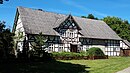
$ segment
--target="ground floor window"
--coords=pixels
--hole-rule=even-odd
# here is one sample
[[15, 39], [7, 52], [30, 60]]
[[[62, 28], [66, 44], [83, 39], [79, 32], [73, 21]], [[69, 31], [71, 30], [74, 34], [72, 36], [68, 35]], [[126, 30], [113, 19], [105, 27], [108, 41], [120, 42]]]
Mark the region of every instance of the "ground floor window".
[[109, 56], [119, 56], [120, 50], [120, 41], [116, 40], [106, 40], [105, 43], [105, 54]]

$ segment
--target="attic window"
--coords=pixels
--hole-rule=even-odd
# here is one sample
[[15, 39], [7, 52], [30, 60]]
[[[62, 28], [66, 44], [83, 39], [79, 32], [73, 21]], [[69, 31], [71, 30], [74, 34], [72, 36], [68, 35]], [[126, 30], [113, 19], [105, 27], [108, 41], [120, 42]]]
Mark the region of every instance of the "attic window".
[[76, 24], [72, 23], [73, 26], [76, 26], [74, 25]]

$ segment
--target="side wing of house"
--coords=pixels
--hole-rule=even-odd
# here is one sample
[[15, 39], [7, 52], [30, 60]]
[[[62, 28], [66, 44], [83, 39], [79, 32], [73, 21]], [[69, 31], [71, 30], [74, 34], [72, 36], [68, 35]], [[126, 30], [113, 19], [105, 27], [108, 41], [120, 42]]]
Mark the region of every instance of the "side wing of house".
[[128, 40], [124, 40], [120, 42], [121, 51], [120, 52], [120, 56], [130, 56], [130, 42], [126, 41]]
[[130, 42], [127, 41], [127, 40], [124, 40], [120, 41], [120, 47], [123, 49], [130, 49]]
[[118, 40], [113, 40], [103, 39], [99, 39], [85, 38], [80, 38], [80, 41], [82, 45], [81, 44], [81, 49], [85, 51], [86, 51], [93, 47], [98, 47], [103, 51], [105, 55], [112, 56], [119, 56], [120, 52], [120, 41]]

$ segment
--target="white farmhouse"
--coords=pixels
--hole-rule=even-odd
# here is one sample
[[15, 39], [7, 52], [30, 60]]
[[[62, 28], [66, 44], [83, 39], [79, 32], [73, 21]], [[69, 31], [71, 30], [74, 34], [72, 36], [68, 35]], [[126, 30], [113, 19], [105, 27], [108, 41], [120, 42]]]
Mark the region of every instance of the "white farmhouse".
[[84, 18], [76, 17], [76, 16], [60, 14], [51, 12], [44, 11], [40, 9], [33, 9], [21, 7], [18, 7], [16, 13], [13, 29], [13, 31], [16, 35], [17, 37], [20, 35], [24, 36], [19, 39], [15, 39], [16, 45], [17, 45], [16, 50], [18, 49], [21, 51], [22, 51], [24, 46], [28, 46], [28, 50], [31, 50], [33, 45], [32, 43], [36, 40], [34, 36], [42, 32], [43, 36], [47, 39], [46, 44], [48, 46], [46, 49], [46, 51], [51, 52], [64, 52], [62, 51], [71, 52], [75, 52], [86, 51], [90, 48], [93, 47], [97, 47], [101, 48], [103, 52], [107, 55], [112, 56], [119, 56], [120, 52], [120, 47], [121, 47], [120, 43], [122, 40], [106, 23], [100, 20], [96, 20]]

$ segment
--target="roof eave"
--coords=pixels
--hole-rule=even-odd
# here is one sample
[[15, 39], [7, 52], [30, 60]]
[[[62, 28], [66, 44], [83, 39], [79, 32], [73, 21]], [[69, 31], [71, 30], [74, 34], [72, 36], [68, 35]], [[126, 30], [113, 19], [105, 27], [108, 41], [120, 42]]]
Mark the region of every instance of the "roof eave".
[[[51, 36], [55, 36], [60, 37], [60, 35], [56, 35], [50, 34], [43, 34], [41, 35]], [[24, 34], [31, 35], [39, 35], [37, 34], [27, 33], [27, 32]]]
[[110, 38], [100, 38], [88, 37], [83, 36], [79, 38], [83, 38], [94, 39], [106, 40], [117, 40], [122, 41], [122, 39], [118, 39]]

